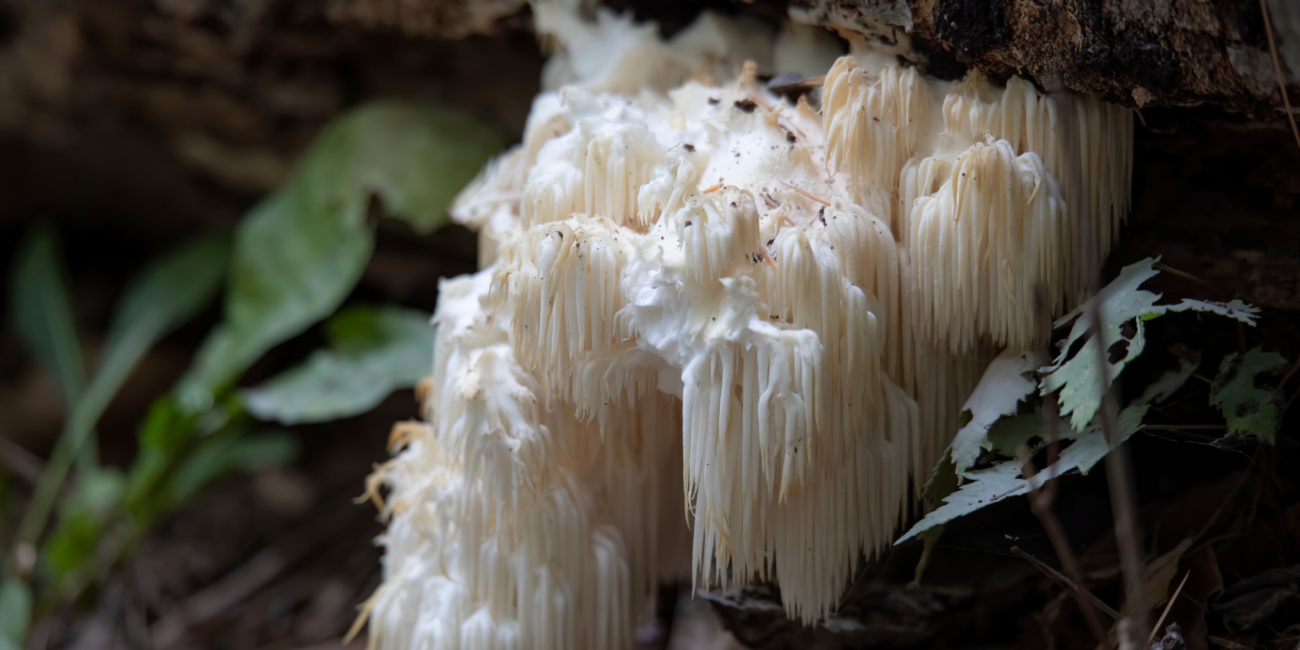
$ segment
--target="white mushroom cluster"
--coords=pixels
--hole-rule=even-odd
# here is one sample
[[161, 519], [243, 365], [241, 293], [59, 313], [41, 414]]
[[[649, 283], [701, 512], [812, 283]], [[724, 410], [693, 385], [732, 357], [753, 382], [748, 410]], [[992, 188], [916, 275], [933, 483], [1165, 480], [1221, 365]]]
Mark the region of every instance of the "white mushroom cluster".
[[377, 648], [626, 648], [657, 582], [687, 575], [704, 586], [776, 580], [789, 615], [811, 623], [833, 610], [859, 562], [890, 542], [926, 476], [957, 429], [960, 408], [996, 348], [1034, 343], [1033, 295], [1044, 289], [1055, 310], [1078, 301], [1128, 209], [1132, 129], [1129, 111], [1088, 97], [1052, 98], [1014, 77], [1001, 89], [976, 76], [954, 84], [927, 79], [912, 69], [864, 56], [836, 60], [825, 77], [820, 112], [803, 99], [793, 104], [767, 91], [750, 63], [728, 84], [699, 66], [662, 93], [664, 69], [646, 61], [607, 61], [601, 74], [624, 74], [616, 84], [575, 82], [537, 97], [523, 142], [489, 167], [456, 201], [454, 218], [481, 231], [483, 271], [441, 283], [433, 383], [425, 402], [426, 421], [394, 430], [400, 453], [375, 476], [388, 486], [385, 583], [369, 603], [371, 641]]

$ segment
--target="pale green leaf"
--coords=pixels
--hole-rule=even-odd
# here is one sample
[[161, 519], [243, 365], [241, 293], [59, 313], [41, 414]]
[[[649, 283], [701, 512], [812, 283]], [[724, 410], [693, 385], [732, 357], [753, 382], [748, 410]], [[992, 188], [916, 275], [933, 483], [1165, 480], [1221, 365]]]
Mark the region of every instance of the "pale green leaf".
[[[1124, 268], [1116, 279], [1104, 288], [1092, 299], [1064, 316], [1055, 323], [1057, 329], [1073, 321], [1073, 326], [1053, 364], [1041, 370], [1045, 373], [1039, 385], [1043, 395], [1058, 390], [1062, 416], [1071, 415], [1071, 425], [1079, 430], [1092, 420], [1100, 405], [1103, 392], [1099, 375], [1104, 367], [1108, 388], [1127, 363], [1139, 355], [1145, 346], [1144, 322], [1170, 311], [1196, 310], [1227, 316], [1253, 326], [1257, 309], [1240, 302], [1218, 303], [1188, 300], [1172, 305], [1155, 305], [1162, 296], [1140, 289], [1140, 285], [1158, 273], [1153, 267], [1155, 260], [1149, 258]], [[1097, 324], [1101, 337], [1103, 354], [1099, 354], [1098, 345], [1088, 336], [1094, 325], [1093, 315], [1099, 311], [1102, 322]], [[1124, 350], [1112, 364], [1107, 357], [1113, 345], [1125, 342]], [[1132, 323], [1135, 332], [1131, 338], [1124, 337], [1122, 331], [1126, 323]], [[1073, 357], [1066, 358], [1080, 341], [1084, 342]]]
[[259, 387], [243, 391], [245, 404], [251, 414], [263, 420], [275, 420], [287, 425], [332, 420], [364, 413], [372, 408], [395, 390], [412, 387], [431, 372], [434, 331], [427, 314], [399, 308], [352, 308], [331, 319], [328, 328], [332, 349], [316, 351], [303, 365], [288, 371]]
[[299, 444], [291, 434], [281, 431], [247, 434], [240, 431], [233, 431], [222, 435], [204, 439], [176, 470], [161, 491], [168, 505], [173, 507], [186, 501], [200, 489], [230, 471], [239, 470], [252, 472], [287, 464], [299, 454]]
[[6, 578], [0, 585], [0, 649], [9, 648], [20, 649], [24, 646], [24, 642], [30, 622], [32, 603], [31, 593], [27, 584], [14, 578]]
[[992, 361], [982, 376], [978, 384], [962, 408], [963, 421], [967, 412], [971, 417], [957, 433], [952, 443], [951, 456], [955, 473], [959, 475], [974, 463], [982, 450], [990, 449], [987, 433], [990, 427], [1004, 415], [1015, 415], [1020, 401], [1032, 394], [1036, 386], [1033, 373], [1042, 362], [1036, 352], [1007, 349]]
[[[1062, 451], [1056, 463], [1042, 470], [1029, 480], [1023, 478], [1021, 461], [1015, 459], [995, 462], [989, 468], [965, 471], [962, 475], [966, 482], [944, 499], [944, 503], [930, 512], [896, 543], [901, 543], [925, 531], [1009, 497], [1023, 496], [1052, 479], [1074, 470], [1086, 473], [1113, 448], [1108, 444], [1099, 423], [1093, 422]], [[1139, 429], [1147, 407], [1142, 405], [1125, 408], [1118, 417], [1116, 445], [1123, 443]], [[1023, 415], [1017, 418], [1036, 418], [1042, 420], [1039, 416]]]
[[11, 307], [16, 334], [57, 381], [64, 398], [65, 407], [70, 410], [80, 397], [85, 385], [85, 368], [66, 282], [57, 234], [48, 224], [37, 224], [19, 246], [11, 273]]
[[1284, 402], [1280, 393], [1271, 387], [1256, 387], [1257, 375], [1274, 372], [1286, 365], [1286, 361], [1281, 355], [1254, 348], [1243, 355], [1231, 354], [1224, 358], [1218, 374], [1211, 387], [1210, 403], [1220, 408], [1231, 432], [1253, 436], [1273, 445]]
[[1035, 413], [1002, 418], [990, 427], [987, 437], [990, 448], [1003, 456], [1015, 457], [1021, 447], [1026, 446], [1036, 439], [1043, 442], [1050, 442], [1053, 432], [1059, 440], [1073, 440], [1080, 434], [1072, 428], [1065, 421], [1058, 418], [1054, 431], [1049, 431], [1046, 419], [1041, 409], [1036, 409]]
[[1183, 358], [1178, 359], [1178, 365], [1176, 369], [1167, 371], [1145, 388], [1142, 394], [1135, 402], [1143, 404], [1159, 403], [1169, 398], [1179, 390], [1195, 372], [1199, 366], [1199, 354], [1195, 359]]
[[373, 226], [365, 221], [371, 196], [378, 196], [388, 215], [402, 218], [419, 232], [429, 232], [446, 222], [446, 208], [455, 194], [503, 142], [474, 118], [453, 111], [410, 107], [390, 102], [364, 106], [336, 120], [317, 138], [286, 187], [264, 201], [239, 225], [224, 322], [201, 347], [195, 367], [182, 384], [180, 400], [192, 410], [210, 403], [212, 394], [227, 384], [267, 350], [304, 330], [337, 308], [360, 278], [374, 246]]

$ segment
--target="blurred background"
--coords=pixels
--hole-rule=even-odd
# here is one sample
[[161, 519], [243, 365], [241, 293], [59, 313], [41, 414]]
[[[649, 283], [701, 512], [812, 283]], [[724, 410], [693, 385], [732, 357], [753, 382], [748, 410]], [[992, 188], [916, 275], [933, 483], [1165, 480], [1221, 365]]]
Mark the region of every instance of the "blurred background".
[[[0, 608], [0, 648], [336, 648], [380, 578], [375, 509], [355, 502], [375, 464], [384, 461], [391, 424], [418, 416], [412, 390], [426, 373], [439, 280], [476, 269], [476, 237], [446, 220], [446, 204], [492, 155], [519, 139], [546, 60], [523, 0], [0, 0], [0, 267], [6, 274], [0, 342], [0, 543], [5, 551]], [[1134, 214], [1110, 268], [1152, 255], [1213, 284], [1214, 298], [1239, 297], [1262, 306], [1271, 317], [1259, 336], [1296, 359], [1296, 313], [1300, 308], [1300, 150], [1274, 106], [1277, 87], [1194, 86], [1179, 77], [1156, 89], [1118, 55], [1097, 65], [1115, 100], [1145, 106], [1137, 137]], [[856, 594], [878, 609], [860, 615], [884, 647], [1029, 644], [1046, 589], [1032, 570], [966, 591], [903, 592], [920, 550], [906, 547]], [[1135, 451], [1150, 502], [1174, 502], [1199, 482], [1223, 479], [1258, 463], [1251, 451], [1211, 457], [1157, 438]], [[643, 631], [642, 647], [687, 647], [738, 648], [703, 599], [677, 601], [671, 588], [655, 622]], [[786, 16], [786, 2], [605, 2], [671, 34], [705, 10], [749, 16], [775, 31]], [[986, 47], [935, 22], [917, 43], [931, 51], [931, 74], [957, 79], [971, 66], [992, 65], [1005, 40]], [[753, 646], [805, 643], [760, 593], [723, 614], [729, 625], [748, 626]], [[1022, 504], [953, 539], [949, 565], [989, 559], [985, 537], [1034, 521]], [[1277, 483], [1277, 565], [1300, 561], [1294, 487]], [[1237, 40], [1263, 48], [1261, 15], [1253, 2], [1207, 3], [1239, 18]], [[1091, 476], [1076, 491], [1081, 530], [1092, 517], [1105, 521], [1104, 480]], [[1206, 349], [1236, 347], [1236, 330], [1206, 334]], [[1277, 444], [1284, 462], [1295, 451], [1294, 426], [1284, 425]], [[963, 3], [977, 14], [1017, 3]], [[1000, 597], [982, 610], [971, 604], [990, 592]], [[953, 568], [952, 584], [975, 583]]]

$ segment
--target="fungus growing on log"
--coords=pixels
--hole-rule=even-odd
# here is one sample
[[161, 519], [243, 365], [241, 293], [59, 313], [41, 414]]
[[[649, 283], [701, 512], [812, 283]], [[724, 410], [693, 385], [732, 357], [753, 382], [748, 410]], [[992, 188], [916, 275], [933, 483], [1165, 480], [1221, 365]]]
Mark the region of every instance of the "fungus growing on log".
[[[452, 216], [481, 232], [483, 271], [441, 283], [434, 371], [423, 424], [398, 428], [400, 453], [376, 474], [388, 486], [385, 582], [369, 603], [371, 643], [380, 648], [629, 648], [637, 617], [660, 581], [685, 575], [705, 586], [775, 579], [788, 614], [811, 624], [834, 609], [859, 560], [892, 541], [920, 484], [957, 430], [960, 407], [997, 347], [1042, 343], [1031, 319], [1034, 292], [1045, 287], [1053, 312], [1079, 301], [1128, 209], [1132, 129], [1129, 111], [1087, 97], [1049, 98], [1015, 77], [1000, 89], [975, 76], [954, 84], [923, 78], [915, 69], [841, 58], [826, 75], [820, 114], [802, 97], [795, 105], [765, 90], [751, 62], [728, 84], [688, 79], [662, 95], [662, 69], [624, 95], [634, 79], [570, 85], [537, 97], [523, 143], [505, 154], [460, 195]], [[625, 70], [612, 60], [600, 70]]]

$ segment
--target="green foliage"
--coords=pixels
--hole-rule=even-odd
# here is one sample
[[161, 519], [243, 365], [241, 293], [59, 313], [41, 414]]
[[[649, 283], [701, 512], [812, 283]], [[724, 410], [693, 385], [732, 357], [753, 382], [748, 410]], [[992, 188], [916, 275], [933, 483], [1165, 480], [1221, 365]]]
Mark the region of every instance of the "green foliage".
[[1283, 397], [1279, 391], [1270, 387], [1258, 387], [1258, 376], [1265, 373], [1273, 373], [1286, 365], [1286, 361], [1280, 354], [1263, 352], [1260, 348], [1254, 348], [1243, 355], [1231, 354], [1223, 359], [1219, 372], [1211, 386], [1210, 403], [1220, 408], [1231, 432], [1252, 436], [1273, 445], [1284, 404]]
[[0, 650], [21, 650], [30, 621], [32, 608], [32, 598], [29, 586], [16, 578], [8, 578], [0, 582]]
[[[1074, 441], [1060, 455], [1056, 463], [1040, 471], [1031, 480], [1022, 477], [1022, 463], [1015, 459], [994, 462], [989, 468], [964, 471], [961, 475], [966, 482], [943, 500], [943, 504], [932, 510], [896, 543], [901, 543], [932, 528], [1007, 498], [1025, 495], [1050, 480], [1076, 469], [1085, 474], [1113, 448], [1106, 440], [1099, 422], [1094, 421], [1081, 432], [1067, 427], [1061, 432], [1063, 440]], [[1126, 408], [1119, 414], [1116, 446], [1123, 443], [1140, 428], [1147, 406], [1139, 405]], [[1040, 415], [1020, 415], [1013, 419], [1031, 418], [1042, 421]]]
[[[1104, 368], [1110, 382], [1144, 349], [1144, 322], [1169, 312], [1192, 310], [1222, 315], [1253, 325], [1258, 310], [1238, 301], [1222, 304], [1187, 299], [1172, 305], [1156, 305], [1161, 296], [1138, 288], [1157, 273], [1152, 259], [1124, 268], [1119, 277], [1090, 301], [1057, 321], [1056, 328], [1074, 322], [1053, 364], [1039, 369], [1034, 353], [1007, 350], [991, 363], [962, 410], [962, 427], [923, 491], [931, 510], [900, 542], [1005, 498], [1024, 495], [1049, 480], [1075, 469], [1085, 473], [1112, 449], [1104, 437], [1097, 414], [1105, 393], [1098, 373]], [[1224, 412], [1242, 416], [1229, 427], [1271, 440], [1276, 427], [1277, 402], [1255, 386], [1255, 375], [1281, 367], [1285, 360], [1254, 350], [1240, 363], [1227, 359], [1211, 403], [1224, 403]], [[1197, 368], [1198, 360], [1180, 359], [1179, 368], [1161, 376], [1119, 414], [1116, 446], [1138, 431], [1150, 402], [1164, 399], [1180, 388]], [[1027, 480], [1022, 476], [1022, 458], [1037, 451], [1054, 438], [1065, 445], [1056, 463]], [[1023, 403], [1032, 399], [1035, 385], [1043, 397], [1055, 391], [1062, 416], [1071, 415], [1071, 423], [1059, 418], [1050, 427], [1041, 407], [1032, 414], [1020, 414]], [[988, 450], [1001, 459], [982, 469], [968, 469]], [[1092, 331], [1099, 331], [1109, 359], [1099, 356]]]
[[[372, 200], [422, 234], [444, 225], [452, 197], [504, 143], [474, 118], [450, 111], [377, 103], [357, 109], [329, 125], [306, 154], [287, 185], [254, 207], [232, 237], [203, 237], [153, 261], [128, 287], [107, 333], [100, 363], [88, 385], [54, 231], [42, 225], [20, 247], [11, 277], [16, 332], [60, 382], [69, 411], [65, 426], [26, 510], [14, 542], [42, 546], [36, 570], [46, 572], [39, 603], [71, 598], [137, 543], [158, 516], [179, 506], [210, 482], [230, 471], [257, 471], [291, 461], [298, 453], [297, 439], [284, 431], [251, 431], [245, 395], [259, 415], [287, 422], [319, 421], [366, 411], [395, 389], [414, 385], [430, 368], [433, 331], [425, 314], [394, 308], [357, 308], [338, 315], [326, 327], [331, 349], [317, 352], [301, 367], [244, 394], [232, 388], [239, 375], [268, 350], [332, 314], [355, 287], [373, 251], [376, 225], [370, 217]], [[172, 392], [155, 400], [139, 433], [139, 451], [127, 472], [80, 461], [71, 490], [65, 484], [74, 455], [93, 448], [95, 423], [141, 358], [161, 338], [209, 304], [224, 279], [226, 283], [223, 320], [202, 345], [190, 370]], [[0, 587], [0, 650], [20, 647], [33, 612], [30, 584], [11, 578]], [[56, 505], [60, 515], [57, 528], [46, 537], [47, 522]]]
[[[1091, 300], [1062, 317], [1054, 325], [1058, 329], [1073, 321], [1073, 326], [1062, 347], [1062, 351], [1051, 366], [1043, 369], [1045, 373], [1040, 383], [1042, 395], [1058, 391], [1062, 416], [1072, 415], [1071, 425], [1079, 430], [1091, 422], [1100, 405], [1103, 392], [1099, 375], [1104, 369], [1108, 388], [1127, 363], [1142, 353], [1145, 343], [1143, 323], [1171, 311], [1178, 312], [1190, 309], [1230, 317], [1252, 326], [1259, 310], [1236, 300], [1225, 304], [1191, 300], [1172, 305], [1157, 305], [1160, 295], [1139, 289], [1140, 285], [1158, 273], [1153, 267], [1156, 260], [1148, 259], [1123, 268], [1118, 278], [1104, 288]], [[1101, 333], [1102, 349], [1108, 353], [1117, 347], [1124, 348], [1113, 362], [1099, 354], [1098, 347], [1090, 338], [1094, 326]], [[1125, 324], [1131, 324], [1134, 334], [1125, 337], [1123, 330]], [[1096, 324], [1094, 314], [1099, 315], [1101, 322]], [[1069, 353], [1077, 347], [1078, 351], [1071, 358]]]
[[173, 506], [185, 502], [201, 488], [222, 475], [233, 470], [252, 472], [282, 465], [291, 461], [298, 455], [299, 447], [297, 440], [286, 432], [278, 431], [250, 434], [239, 431], [233, 431], [228, 434], [204, 439], [176, 470], [161, 491], [161, 498]]
[[171, 252], [149, 265], [129, 287], [109, 331], [102, 364], [85, 393], [72, 410], [17, 533], [19, 542], [34, 543], [43, 531], [51, 507], [78, 450], [85, 443], [102, 412], [140, 359], [157, 340], [188, 319], [214, 294], [220, 282], [227, 246], [223, 238], [203, 237]]
[[[992, 361], [963, 407], [963, 418], [965, 422], [954, 438], [950, 452], [955, 474], [960, 474], [974, 463], [982, 449], [990, 449], [987, 435], [989, 428], [1004, 415], [1015, 415], [1020, 402], [1034, 393], [1036, 382], [1032, 374], [1040, 363], [1038, 355], [1032, 352], [1006, 350]], [[969, 420], [965, 416], [966, 412], [971, 414]]]
[[65, 407], [69, 408], [76, 403], [84, 389], [85, 370], [61, 261], [62, 257], [57, 235], [49, 225], [41, 223], [37, 225], [19, 246], [11, 274], [11, 312], [16, 333], [37, 359], [56, 378], [64, 397]]
[[427, 232], [446, 223], [446, 209], [455, 194], [502, 144], [499, 138], [471, 118], [456, 112], [380, 103], [358, 109], [328, 126], [309, 150], [288, 185], [261, 203], [239, 226], [225, 306], [225, 321], [200, 350], [197, 363], [181, 388], [183, 406], [202, 409], [213, 395], [271, 347], [298, 334], [336, 309], [359, 279], [374, 247], [374, 230], [366, 218], [371, 196], [377, 196], [389, 215], [408, 221], [418, 232]]
[[367, 412], [395, 390], [412, 387], [430, 371], [435, 329], [430, 327], [428, 314], [404, 309], [359, 307], [344, 311], [330, 321], [327, 327], [333, 349], [316, 351], [303, 365], [286, 372], [257, 388], [243, 391], [244, 403], [252, 415], [262, 420], [275, 420], [287, 425], [334, 420]]

